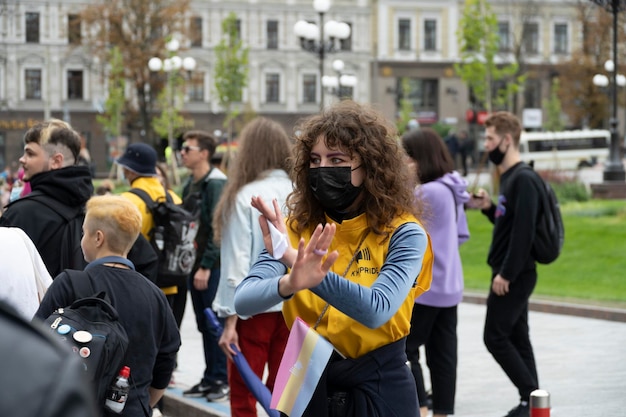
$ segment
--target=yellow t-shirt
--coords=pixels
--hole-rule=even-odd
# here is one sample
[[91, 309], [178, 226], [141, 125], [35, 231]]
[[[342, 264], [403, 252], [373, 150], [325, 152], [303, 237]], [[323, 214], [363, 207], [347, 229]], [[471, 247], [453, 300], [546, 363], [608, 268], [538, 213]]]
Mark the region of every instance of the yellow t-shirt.
[[[370, 329], [331, 306], [324, 315], [317, 329], [318, 333], [330, 341], [341, 353], [351, 358], [357, 358], [380, 347], [403, 338], [409, 334], [411, 317], [415, 298], [430, 288], [432, 277], [433, 253], [429, 235], [428, 245], [422, 261], [422, 267], [414, 286], [409, 292], [400, 308], [388, 322], [376, 329]], [[361, 245], [357, 257], [346, 274], [346, 279], [370, 288], [376, 280], [387, 256], [389, 240], [382, 242], [383, 237], [370, 232]], [[340, 256], [331, 269], [335, 273], [343, 275], [358, 246], [367, 227], [365, 214], [345, 221], [337, 225], [336, 233], [328, 251], [339, 250]], [[300, 291], [283, 303], [283, 312], [287, 325], [291, 326], [296, 317], [300, 317], [312, 326], [317, 320], [327, 303], [311, 291]], [[393, 230], [408, 222], [420, 223], [413, 216], [407, 215], [394, 219]], [[292, 247], [297, 247], [300, 236], [295, 235], [288, 227]], [[308, 242], [311, 232], [307, 231], [301, 235]]]

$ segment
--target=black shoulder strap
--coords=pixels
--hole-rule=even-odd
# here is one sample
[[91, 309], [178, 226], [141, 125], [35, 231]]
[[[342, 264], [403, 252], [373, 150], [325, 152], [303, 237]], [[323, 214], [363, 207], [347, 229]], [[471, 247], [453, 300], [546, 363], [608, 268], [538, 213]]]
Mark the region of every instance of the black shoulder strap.
[[[134, 194], [141, 198], [148, 208], [152, 211], [152, 207], [156, 206], [157, 202], [153, 200], [148, 193], [144, 190], [137, 188], [133, 188], [128, 191]], [[166, 202], [173, 203], [173, 200], [168, 190], [164, 189]]]
[[63, 271], [68, 275], [72, 288], [74, 292], [75, 299], [77, 299], [94, 296], [96, 292], [91, 282], [88, 271], [83, 271], [67, 269]]
[[34, 191], [23, 198], [28, 198], [38, 202], [48, 207], [68, 222], [80, 214], [83, 210], [82, 206], [77, 207], [66, 205], [51, 197], [39, 191]]

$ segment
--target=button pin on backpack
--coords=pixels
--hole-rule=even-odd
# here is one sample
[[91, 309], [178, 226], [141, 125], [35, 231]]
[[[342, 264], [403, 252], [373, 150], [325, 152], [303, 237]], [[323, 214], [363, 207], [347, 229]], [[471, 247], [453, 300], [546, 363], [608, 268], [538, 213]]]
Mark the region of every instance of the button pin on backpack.
[[73, 336], [74, 340], [80, 343], [86, 343], [90, 342], [93, 338], [92, 334], [86, 331], [78, 331], [73, 334]]

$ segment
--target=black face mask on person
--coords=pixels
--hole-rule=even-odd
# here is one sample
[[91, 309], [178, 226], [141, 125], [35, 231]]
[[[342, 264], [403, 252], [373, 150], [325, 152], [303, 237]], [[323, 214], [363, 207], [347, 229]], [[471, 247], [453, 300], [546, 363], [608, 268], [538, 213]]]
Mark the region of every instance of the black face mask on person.
[[496, 166], [501, 164], [509, 148], [508, 144], [504, 152], [500, 150], [500, 146], [501, 146], [504, 139], [502, 139], [498, 145], [492, 150], [488, 153], [488, 157], [491, 162], [496, 165]]
[[311, 189], [314, 195], [320, 203], [325, 209], [337, 211], [344, 211], [353, 203], [362, 190], [363, 186], [355, 187], [351, 182], [351, 172], [359, 167], [353, 169], [349, 167], [321, 167], [309, 169], [309, 181]]

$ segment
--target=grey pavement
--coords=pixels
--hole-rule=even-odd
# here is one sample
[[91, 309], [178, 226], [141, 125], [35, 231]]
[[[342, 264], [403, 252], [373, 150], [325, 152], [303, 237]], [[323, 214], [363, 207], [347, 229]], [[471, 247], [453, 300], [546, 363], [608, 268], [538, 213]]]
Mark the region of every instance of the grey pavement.
[[[538, 366], [540, 387], [551, 394], [551, 417], [609, 417], [626, 416], [626, 311], [538, 301], [532, 299], [529, 322]], [[455, 417], [501, 417], [519, 401], [516, 390], [483, 345], [482, 332], [486, 308], [481, 294], [469, 294], [460, 305], [458, 326], [459, 348], [458, 374]], [[178, 358], [178, 368], [175, 373], [175, 387], [167, 390], [163, 414], [167, 417], [229, 417], [230, 413], [228, 401], [210, 403], [203, 399], [189, 399], [182, 397], [182, 391], [198, 382], [204, 369], [201, 338], [196, 329], [192, 310], [188, 307], [181, 329], [182, 345]], [[263, 411], [258, 416], [267, 416]]]

